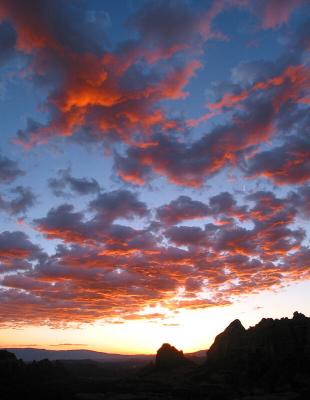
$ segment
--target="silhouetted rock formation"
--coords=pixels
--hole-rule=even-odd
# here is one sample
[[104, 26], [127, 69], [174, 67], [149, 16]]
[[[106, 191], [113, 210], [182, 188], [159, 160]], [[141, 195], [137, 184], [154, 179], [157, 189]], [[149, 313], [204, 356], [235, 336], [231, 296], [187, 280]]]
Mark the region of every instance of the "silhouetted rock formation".
[[59, 400], [69, 400], [70, 389], [64, 390], [65, 381], [68, 377], [66, 372], [60, 363], [47, 360], [43, 360], [38, 362], [25, 363], [21, 360], [18, 360], [14, 354], [5, 350], [0, 350], [0, 400], [7, 400], [15, 399], [33, 400], [40, 399], [53, 400], [57, 398]]
[[186, 358], [183, 353], [183, 351], [179, 351], [174, 347], [167, 343], [164, 343], [161, 347], [157, 352], [155, 363], [157, 369], [173, 369], [182, 366], [191, 364], [191, 361]]
[[257, 325], [246, 330], [238, 319], [231, 323], [222, 333], [218, 335], [207, 353], [207, 359], [206, 366], [210, 373], [217, 371], [222, 373], [243, 385], [247, 384], [266, 385], [270, 387], [285, 385], [296, 381], [296, 377], [303, 379], [304, 374], [310, 374], [310, 319], [295, 311], [292, 319], [285, 318], [279, 319], [262, 319]]
[[244, 343], [246, 332], [246, 330], [238, 319], [232, 322], [223, 332], [216, 337], [214, 343], [210, 348], [207, 353], [207, 362], [215, 364], [228, 360], [232, 361], [234, 360], [239, 361], [242, 350]]
[[17, 359], [15, 355], [15, 354], [12, 353], [6, 350], [0, 350], [0, 362], [3, 361], [17, 361]]
[[0, 351], [0, 400], [20, 399], [27, 400], [92, 400], [96, 399], [117, 400], [131, 399], [144, 400], [281, 400], [310, 400], [310, 318], [296, 312], [292, 319], [284, 318], [280, 320], [262, 319], [257, 325], [246, 330], [239, 320], [235, 320], [217, 337], [208, 352], [205, 365], [196, 364], [185, 357], [183, 352], [166, 343], [158, 350], [155, 362], [148, 365], [142, 369], [131, 362], [102, 364], [94, 361], [55, 361], [43, 360], [38, 362], [26, 363], [7, 351]]

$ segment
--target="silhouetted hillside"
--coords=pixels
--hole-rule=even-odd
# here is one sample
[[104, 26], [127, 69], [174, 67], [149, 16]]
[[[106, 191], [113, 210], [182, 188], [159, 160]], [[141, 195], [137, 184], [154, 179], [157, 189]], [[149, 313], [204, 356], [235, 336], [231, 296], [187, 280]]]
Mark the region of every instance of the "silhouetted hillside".
[[[6, 350], [14, 354], [19, 359], [21, 359], [26, 362], [37, 361], [48, 359], [51, 361], [61, 360], [74, 361], [88, 360], [106, 363], [112, 363], [149, 362], [154, 359], [155, 355], [151, 354], [135, 354], [129, 355], [108, 353], [82, 349], [66, 350], [52, 350], [32, 348], [7, 348]], [[199, 350], [199, 351], [186, 354], [187, 358], [201, 363], [205, 357], [205, 350]]]
[[0, 362], [9, 362], [9, 361], [13, 362], [17, 361], [15, 354], [12, 353], [6, 350], [1, 350], [0, 348]]
[[238, 319], [234, 321], [220, 334], [216, 337], [214, 342], [207, 353], [207, 365], [211, 368], [236, 368], [236, 367], [248, 370], [255, 364], [255, 369], [261, 368], [265, 370], [271, 368], [271, 365], [275, 365], [279, 368], [283, 368], [283, 364], [289, 364], [295, 368], [303, 368], [310, 362], [310, 319], [299, 313], [295, 312], [292, 319], [285, 318], [273, 320], [274, 319], [262, 319], [257, 325], [246, 330]]
[[22, 360], [18, 360], [14, 354], [4, 350], [0, 350], [0, 396], [1, 400], [12, 399], [21, 399], [30, 400], [42, 398], [49, 400], [51, 399], [66, 400], [73, 392], [73, 386], [69, 381], [69, 376], [60, 363], [47, 360], [25, 364]]
[[222, 333], [218, 335], [207, 353], [206, 367], [210, 376], [221, 373], [220, 382], [229, 382], [234, 381], [235, 386], [251, 388], [258, 387], [272, 391], [286, 388], [295, 389], [302, 386], [310, 377], [310, 319], [295, 311], [292, 319], [285, 318], [279, 319], [262, 319], [257, 325], [246, 330], [239, 320], [232, 322]]
[[305, 400], [310, 398], [310, 318], [296, 312], [292, 319], [262, 319], [257, 325], [246, 330], [238, 319], [234, 321], [218, 336], [209, 350], [203, 365], [189, 360], [181, 351], [166, 343], [159, 349], [153, 363], [146, 366], [144, 361], [140, 363], [133, 359], [125, 361], [107, 363], [92, 361], [54, 361], [44, 360], [39, 362], [25, 363], [8, 351], [0, 350], [0, 399], [5, 400], [16, 398], [31, 400], [41, 399], [74, 400], [135, 400], [169, 399], [216, 400], [259, 400]]
[[131, 360], [142, 360], [149, 361], [155, 357], [152, 355], [145, 355], [141, 354], [137, 355], [133, 355], [113, 354], [88, 350], [79, 349], [75, 350], [51, 350], [31, 348], [7, 348], [8, 351], [15, 354], [17, 358], [19, 358], [26, 362], [33, 361], [39, 361], [43, 359], [49, 359], [50, 361], [61, 360], [91, 360], [105, 362], [127, 362]]

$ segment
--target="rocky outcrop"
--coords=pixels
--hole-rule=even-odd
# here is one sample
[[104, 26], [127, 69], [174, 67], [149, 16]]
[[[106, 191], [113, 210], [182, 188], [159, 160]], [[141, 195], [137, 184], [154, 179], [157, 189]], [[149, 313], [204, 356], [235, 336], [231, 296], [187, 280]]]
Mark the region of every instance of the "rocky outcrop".
[[272, 385], [278, 382], [286, 383], [295, 379], [296, 376], [308, 375], [310, 372], [310, 318], [305, 317], [302, 313], [295, 312], [292, 319], [286, 318], [278, 319], [264, 318], [256, 325], [246, 330], [238, 320], [233, 321], [222, 333], [218, 335], [207, 353], [207, 360], [206, 365], [211, 374], [215, 371], [223, 373], [237, 381], [241, 381], [243, 386], [245, 381], [249, 383], [258, 382], [267, 382]]
[[6, 350], [4, 350], [0, 349], [0, 361], [17, 361], [17, 360], [16, 356], [12, 353]]
[[207, 362], [209, 363], [216, 364], [220, 362], [225, 362], [228, 360], [238, 360], [242, 351], [242, 347], [244, 346], [246, 331], [241, 322], [237, 319], [232, 322], [223, 332], [216, 337], [214, 342], [207, 353]]
[[166, 370], [170, 369], [174, 369], [183, 366], [190, 365], [191, 361], [184, 356], [183, 351], [178, 350], [173, 346], [165, 342], [157, 352], [155, 361], [155, 365], [157, 369]]

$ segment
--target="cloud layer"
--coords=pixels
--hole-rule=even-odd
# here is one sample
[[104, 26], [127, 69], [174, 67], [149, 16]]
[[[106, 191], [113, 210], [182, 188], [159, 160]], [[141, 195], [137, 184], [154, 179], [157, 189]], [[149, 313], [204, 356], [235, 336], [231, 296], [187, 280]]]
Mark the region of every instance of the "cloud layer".
[[[0, 234], [0, 325], [45, 324], [56, 326], [102, 320], [117, 323], [135, 319], [163, 319], [180, 311], [232, 304], [240, 296], [278, 289], [294, 281], [309, 279], [309, 234], [305, 221], [310, 217], [310, 170], [309, 93], [310, 87], [308, 6], [303, 0], [224, 0], [204, 2], [174, 0], [141, 2], [123, 15], [123, 26], [116, 30], [112, 4], [110, 10], [84, 2], [37, 0], [2, 0], [0, 4], [0, 67], [8, 80], [12, 96], [16, 88], [26, 82], [41, 101], [31, 115], [17, 115], [18, 107], [10, 110], [17, 128], [3, 148], [22, 152], [20, 165], [3, 151], [0, 155], [0, 209], [5, 228]], [[105, 166], [112, 165], [112, 178], [103, 184], [98, 171], [89, 160], [99, 155]], [[93, 145], [86, 159], [78, 158]], [[54, 152], [52, 158], [44, 157], [50, 149]], [[79, 148], [79, 155], [72, 150], [73, 143]], [[212, 68], [212, 56], [217, 66]]]
[[[136, 318], [161, 318], [184, 309], [193, 309], [230, 304], [238, 296], [280, 287], [291, 281], [309, 278], [308, 251], [304, 245], [305, 231], [294, 226], [295, 220], [310, 213], [305, 205], [309, 203], [309, 190], [305, 187], [298, 191], [290, 192], [286, 198], [278, 198], [271, 192], [259, 191], [247, 196], [249, 206], [240, 206], [235, 198], [227, 192], [211, 197], [208, 204], [183, 196], [152, 211], [138, 199], [135, 193], [127, 191], [106, 192], [89, 202], [88, 209], [79, 213], [69, 204], [64, 204], [48, 212], [46, 216], [34, 221], [34, 227], [48, 239], [61, 241], [53, 255], [49, 256], [33, 243], [21, 232], [4, 232], [0, 238], [1, 269], [2, 273], [0, 314], [7, 323], [45, 323], [55, 325], [74, 322], [81, 323], [104, 319], [116, 322]], [[138, 229], [129, 225], [116, 223], [119, 218], [130, 221], [134, 218], [144, 221], [144, 228]], [[149, 311], [159, 304], [165, 312], [161, 315]], [[189, 226], [196, 219], [202, 220], [200, 226]], [[19, 306], [26, 310], [21, 317]]]

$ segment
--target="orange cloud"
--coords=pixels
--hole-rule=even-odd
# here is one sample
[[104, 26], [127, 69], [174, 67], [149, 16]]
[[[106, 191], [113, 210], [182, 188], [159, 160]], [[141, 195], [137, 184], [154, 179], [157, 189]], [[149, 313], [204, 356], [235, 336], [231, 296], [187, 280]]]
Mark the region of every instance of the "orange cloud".
[[302, 92], [310, 88], [310, 69], [303, 65], [297, 65], [295, 66], [287, 66], [281, 74], [275, 77], [262, 81], [256, 83], [250, 88], [242, 91], [238, 94], [226, 93], [219, 101], [207, 105], [210, 111], [206, 114], [196, 119], [192, 119], [187, 122], [190, 127], [195, 126], [220, 114], [221, 111], [226, 108], [231, 108], [245, 100], [253, 93], [259, 90], [267, 90], [275, 87], [279, 87], [283, 86], [283, 90], [274, 96], [273, 101], [273, 105], [276, 111], [279, 111], [280, 107], [289, 101], [300, 102], [307, 102], [307, 98], [301, 97], [300, 96]]

